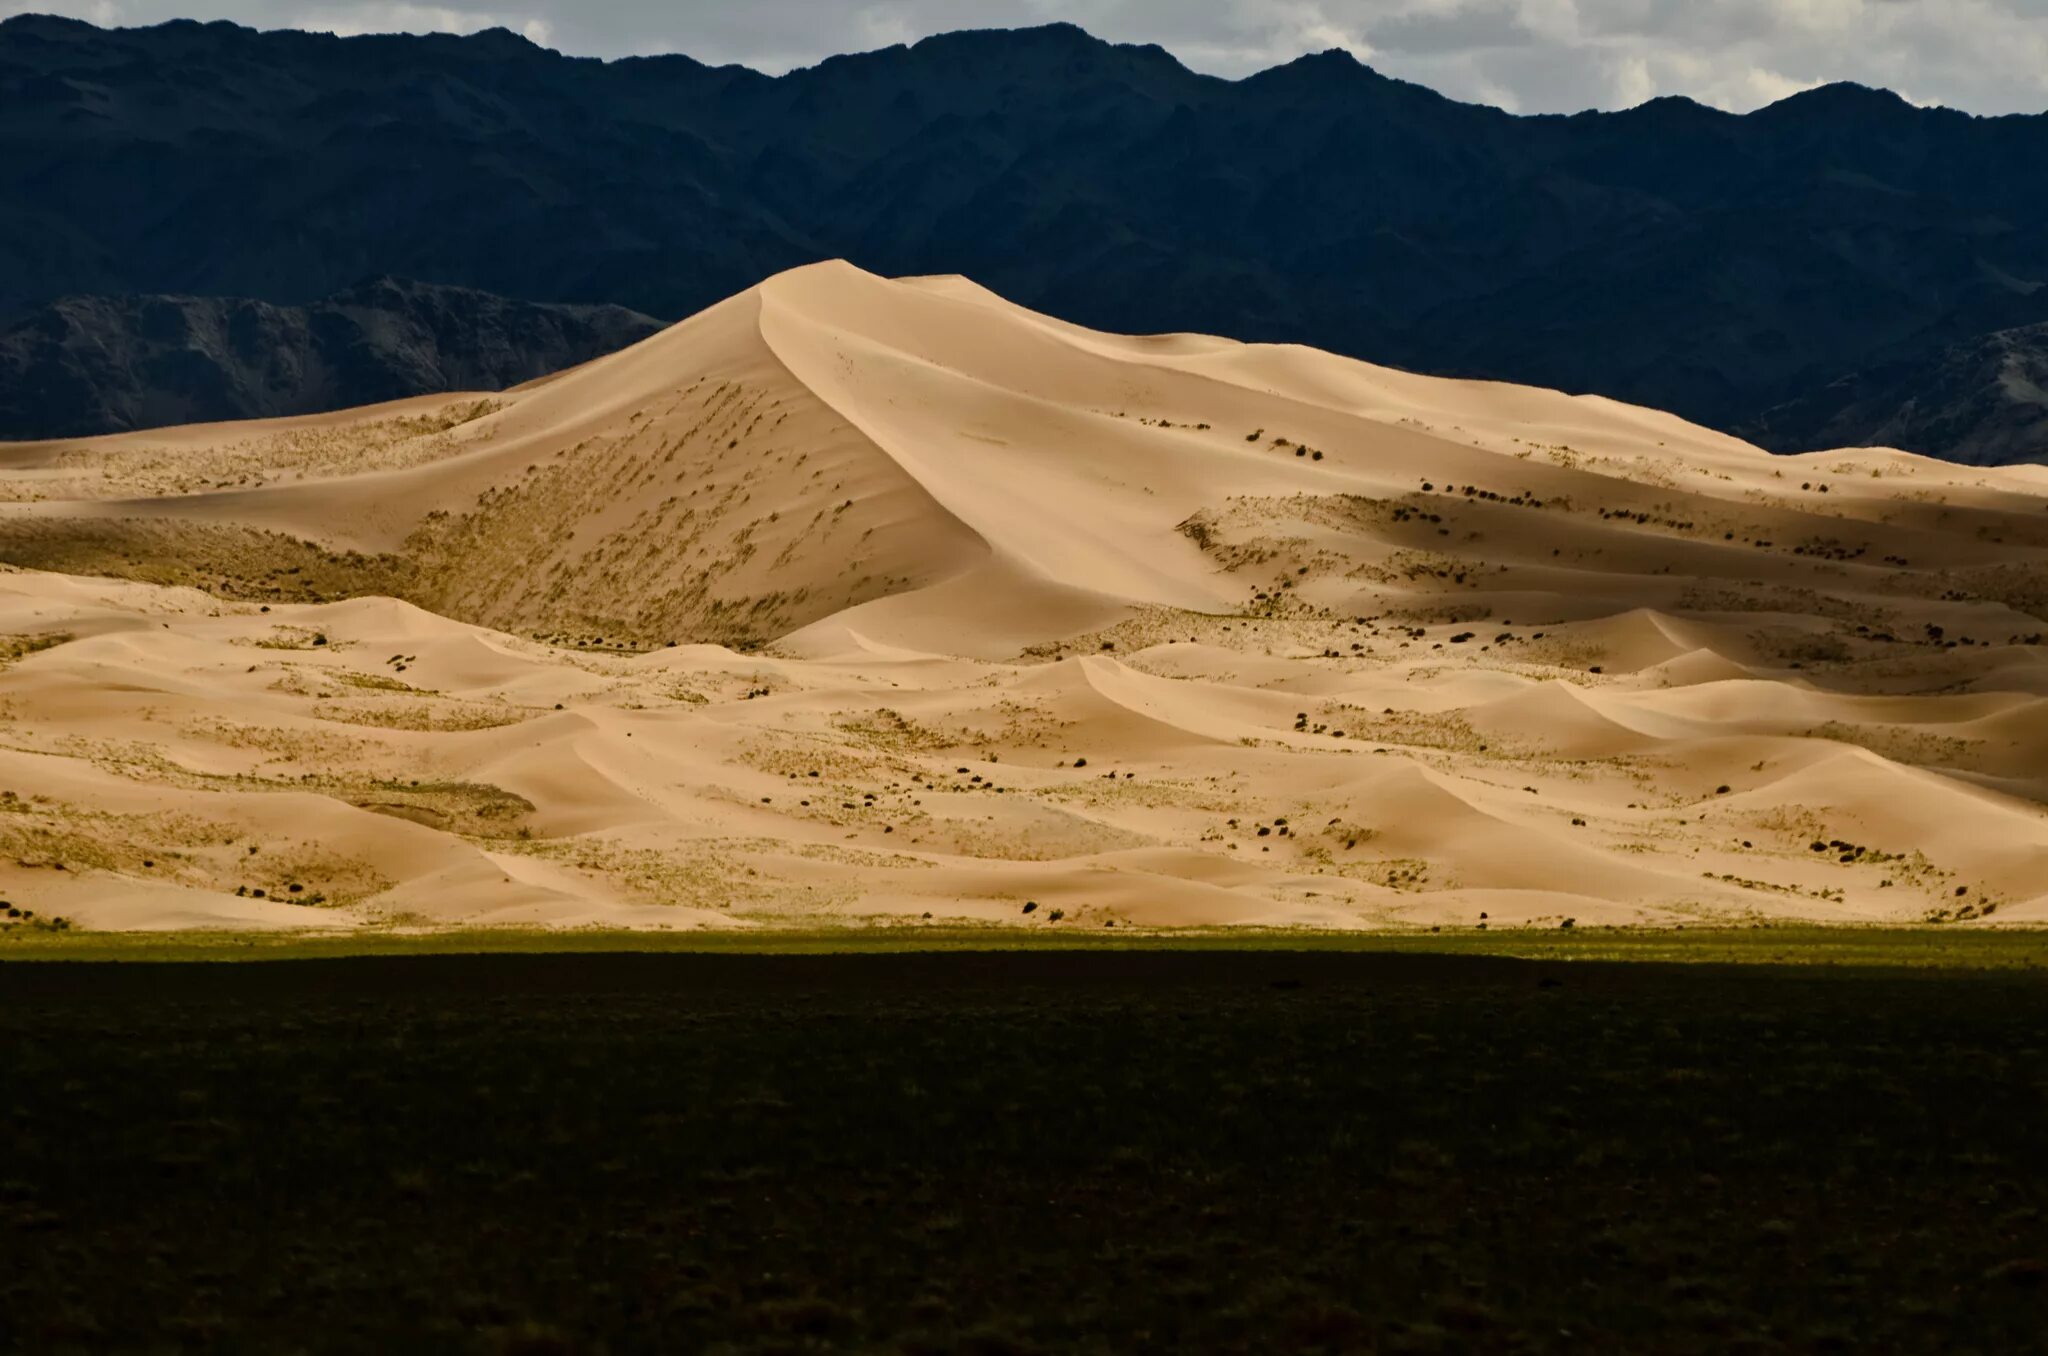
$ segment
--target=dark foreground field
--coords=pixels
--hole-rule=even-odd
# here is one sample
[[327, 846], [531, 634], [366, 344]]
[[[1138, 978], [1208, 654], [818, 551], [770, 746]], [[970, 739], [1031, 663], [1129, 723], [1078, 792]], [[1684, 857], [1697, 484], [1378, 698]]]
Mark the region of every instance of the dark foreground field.
[[590, 955], [386, 958], [234, 965], [0, 965], [0, 1349], [29, 1351], [1449, 1351], [2041, 1351], [2048, 1322], [2048, 983], [2041, 972], [1576, 963], [1477, 956], [1100, 952], [858, 956]]

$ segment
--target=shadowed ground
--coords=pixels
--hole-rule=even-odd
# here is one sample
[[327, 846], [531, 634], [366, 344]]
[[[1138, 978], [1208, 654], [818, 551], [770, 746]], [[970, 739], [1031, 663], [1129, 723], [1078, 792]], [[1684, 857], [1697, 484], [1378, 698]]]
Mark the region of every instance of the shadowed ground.
[[1664, 965], [1470, 955], [1091, 951], [837, 956], [703, 954], [422, 956], [244, 965], [74, 963], [0, 968], [0, 1348], [28, 1350], [936, 1351], [1323, 1350], [2022, 1350], [2038, 1340], [2048, 1294], [2039, 1129], [2048, 1098], [2048, 990], [2038, 969]]

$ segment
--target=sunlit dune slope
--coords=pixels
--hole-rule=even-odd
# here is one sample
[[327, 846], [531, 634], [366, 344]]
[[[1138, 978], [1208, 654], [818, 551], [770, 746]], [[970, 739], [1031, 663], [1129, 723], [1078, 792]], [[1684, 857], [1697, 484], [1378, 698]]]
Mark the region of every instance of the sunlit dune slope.
[[14, 907], [103, 927], [507, 924], [756, 927], [839, 921], [1006, 921], [1033, 928], [1218, 924], [1461, 927], [1772, 919], [1975, 923], [2047, 920], [2048, 480], [2039, 470], [1976, 471], [1874, 448], [1783, 459], [1664, 415], [1595, 398], [1405, 374], [1307, 350], [1192, 336], [1109, 337], [1022, 310], [958, 277], [889, 281], [829, 263], [779, 276], [629, 350], [522, 388], [310, 418], [0, 448], [0, 746], [0, 888]]

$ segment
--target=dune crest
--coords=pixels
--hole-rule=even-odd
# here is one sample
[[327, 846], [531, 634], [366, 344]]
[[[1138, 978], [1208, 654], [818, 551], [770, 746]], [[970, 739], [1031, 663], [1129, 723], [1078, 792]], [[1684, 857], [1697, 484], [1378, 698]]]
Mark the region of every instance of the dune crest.
[[975, 920], [1038, 928], [1250, 924], [1338, 927], [1726, 921], [2048, 921], [2048, 780], [2039, 773], [2048, 685], [2048, 473], [1956, 467], [1875, 448], [1785, 459], [1654, 411], [1522, 387], [1421, 377], [1305, 350], [1198, 336], [1108, 336], [1020, 309], [962, 278], [881, 279], [836, 262], [785, 273], [625, 351], [521, 388], [309, 418], [0, 447], [1, 890], [14, 907], [92, 927], [763, 926]]

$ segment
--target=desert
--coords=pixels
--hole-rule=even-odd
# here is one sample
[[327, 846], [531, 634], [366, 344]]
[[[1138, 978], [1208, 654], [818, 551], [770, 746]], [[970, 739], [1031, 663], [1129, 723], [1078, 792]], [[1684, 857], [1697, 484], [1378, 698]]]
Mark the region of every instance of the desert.
[[2048, 472], [1964, 467], [1876, 447], [1783, 457], [1649, 409], [1513, 385], [1423, 377], [1310, 350], [1191, 335], [1109, 336], [1022, 309], [958, 276], [887, 279], [833, 262], [791, 270], [623, 351], [529, 385], [315, 416], [0, 447], [2, 894], [34, 920], [92, 930], [516, 927], [672, 930], [959, 925], [1061, 930], [1229, 925], [1335, 930], [1797, 923], [1999, 925], [2048, 920], [2043, 783]]
[[750, 0], [745, 6], [613, 0], [45, 0], [0, 8], [0, 1356], [437, 1353], [459, 1356], [1581, 1356], [1943, 1356], [2048, 1351], [2048, 175], [2048, 32], [2027, 4], [1379, 0]]

